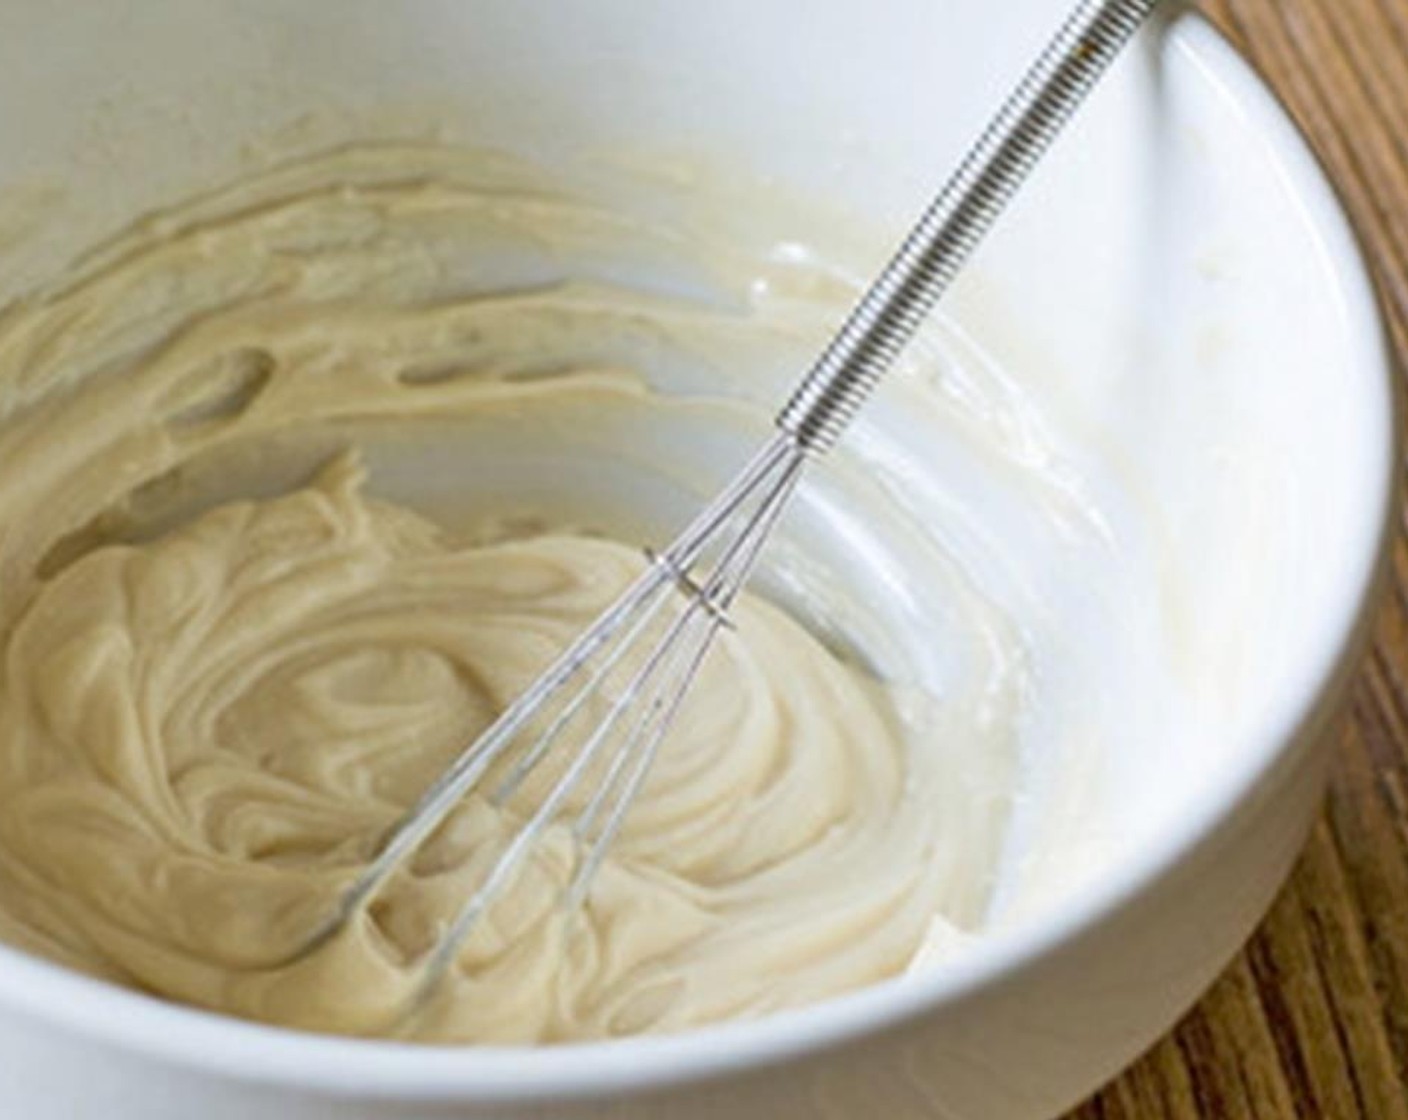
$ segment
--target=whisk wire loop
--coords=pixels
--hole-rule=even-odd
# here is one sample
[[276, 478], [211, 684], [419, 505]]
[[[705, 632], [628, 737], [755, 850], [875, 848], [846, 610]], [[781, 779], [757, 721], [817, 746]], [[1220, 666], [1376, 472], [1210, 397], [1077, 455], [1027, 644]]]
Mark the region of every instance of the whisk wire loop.
[[[568, 766], [500, 854], [482, 882], [442, 934], [427, 964], [422, 985], [432, 991], [481, 917], [524, 864], [540, 837], [556, 821], [607, 746], [614, 743], [616, 751], [572, 830], [584, 842], [609, 802], [602, 829], [587, 845], [564, 898], [579, 901], [620, 826], [716, 634], [725, 625], [726, 612], [750, 574], [761, 548], [796, 485], [806, 460], [795, 450], [777, 461], [770, 473], [760, 474], [752, 489], [740, 491], [721, 528], [733, 532], [702, 586], [689, 576], [684, 597], [670, 567], [655, 565], [663, 574], [656, 603], [682, 598], [684, 602], [618, 694], [575, 752]], [[537, 765], [558, 745], [572, 718], [582, 712], [585, 698], [595, 695], [604, 674], [619, 663], [641, 623], [637, 623], [626, 641], [618, 641], [600, 667], [538, 740], [524, 761]], [[640, 712], [631, 729], [619, 740], [614, 734], [634, 709]], [[526, 779], [531, 766], [511, 776], [514, 790]], [[756, 506], [749, 511], [747, 498], [763, 492]]]

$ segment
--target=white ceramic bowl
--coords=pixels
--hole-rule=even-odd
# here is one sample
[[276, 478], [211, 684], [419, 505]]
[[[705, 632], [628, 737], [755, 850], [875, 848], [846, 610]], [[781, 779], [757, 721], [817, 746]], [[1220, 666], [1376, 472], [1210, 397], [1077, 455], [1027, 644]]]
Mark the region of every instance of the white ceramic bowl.
[[[418, 1048], [296, 1035], [166, 1005], [0, 948], [0, 1112], [3, 1116], [375, 1120], [396, 1117], [946, 1117], [952, 1120], [1044, 1120], [1077, 1101], [1146, 1048], [1207, 986], [1259, 919], [1295, 856], [1323, 788], [1324, 732], [1365, 630], [1393, 501], [1393, 401], [1383, 331], [1351, 232], [1306, 147], [1252, 73], [1206, 23], [1177, 9], [1127, 57], [976, 267], [1022, 317], [1023, 346], [1106, 393], [1108, 426], [1135, 449], [1169, 438], [1198, 444], [1153, 460], [1146, 480], [1168, 523], [1171, 556], [1198, 572], [1188, 640], [1195, 656], [1216, 657], [1230, 625], [1266, 635], [1236, 667], [1236, 704], [1185, 755], [1133, 760], [1110, 795], [1138, 807], [1145, 823], [1094, 882], [1073, 890], [1040, 919], [997, 934], [940, 973], [770, 1019], [674, 1037], [528, 1051]], [[0, 190], [21, 201], [57, 179], [85, 204], [51, 234], [6, 256], [9, 289], [133, 212], [229, 171], [240, 142], [283, 128], [285, 141], [380, 122], [384, 132], [433, 115], [458, 119], [462, 136], [566, 167], [593, 150], [699, 154], [863, 213], [898, 234], [1068, 0], [815, 0], [805, 6], [785, 0], [425, 0], [396, 6], [375, 0], [191, 0], [91, 6], [7, 0], [0, 24]], [[1255, 512], [1218, 487], [1218, 458], [1243, 431], [1257, 433], [1285, 500]], [[1191, 427], [1163, 423], [1209, 382], [1228, 385], [1222, 410]], [[1238, 613], [1249, 587], [1266, 593], [1262, 615]]]

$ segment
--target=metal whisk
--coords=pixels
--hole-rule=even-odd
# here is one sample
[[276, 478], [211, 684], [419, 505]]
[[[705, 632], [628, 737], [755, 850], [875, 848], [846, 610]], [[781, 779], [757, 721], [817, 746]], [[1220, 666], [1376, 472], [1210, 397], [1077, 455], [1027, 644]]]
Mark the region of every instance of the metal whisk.
[[[421, 996], [432, 992], [473, 928], [510, 883], [530, 852], [590, 774], [596, 785], [570, 825], [579, 844], [579, 861], [565, 896], [568, 905], [579, 903], [642, 784], [691, 683], [811, 458], [830, 449], [1081, 101], [1159, 0], [1081, 0], [776, 417], [776, 432], [738, 475], [567, 650], [468, 747], [398, 823], [308, 948], [337, 934], [496, 763], [508, 770], [490, 796], [498, 802], [510, 797], [553, 749], [574, 751], [560, 777], [505, 847], [472, 895], [421, 962]], [[608, 678], [626, 681], [608, 698], [602, 687]], [[694, 570], [712, 553], [712, 566], [700, 576]]]

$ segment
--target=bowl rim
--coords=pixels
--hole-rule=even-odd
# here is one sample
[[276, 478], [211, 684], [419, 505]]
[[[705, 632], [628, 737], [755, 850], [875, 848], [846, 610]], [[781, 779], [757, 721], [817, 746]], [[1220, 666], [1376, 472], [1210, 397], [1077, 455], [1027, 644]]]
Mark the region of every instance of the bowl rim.
[[1313, 686], [1262, 722], [1241, 763], [1213, 796], [1103, 881], [1082, 892], [1043, 922], [993, 934], [939, 973], [890, 982], [761, 1019], [704, 1026], [676, 1035], [582, 1043], [558, 1047], [451, 1046], [334, 1037], [273, 1027], [160, 1000], [0, 945], [0, 1000], [53, 1027], [157, 1061], [246, 1083], [375, 1099], [523, 1102], [620, 1094], [757, 1068], [862, 1038], [954, 1003], [1066, 947], [1147, 892], [1228, 819], [1280, 761], [1317, 711], [1340, 669], [1365, 633], [1391, 541], [1399, 464], [1398, 399], [1393, 351], [1364, 250], [1321, 163], [1268, 86], [1224, 36], [1199, 13], [1181, 7], [1164, 20], [1168, 48], [1179, 52], [1219, 88], [1230, 107], [1255, 126], [1314, 229], [1338, 292], [1356, 367], [1383, 393], [1377, 501], [1357, 578], [1342, 593], [1327, 646], [1316, 661]]

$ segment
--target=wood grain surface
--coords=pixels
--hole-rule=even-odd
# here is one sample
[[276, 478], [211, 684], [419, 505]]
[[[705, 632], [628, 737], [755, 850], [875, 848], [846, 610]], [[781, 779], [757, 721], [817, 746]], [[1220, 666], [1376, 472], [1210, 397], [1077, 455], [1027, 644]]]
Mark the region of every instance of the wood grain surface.
[[[1330, 797], [1296, 873], [1257, 936], [1196, 1010], [1140, 1063], [1067, 1120], [1408, 1120], [1408, 551], [1401, 524], [1394, 552], [1394, 590], [1378, 622], [1375, 642], [1341, 729]], [[1203, 0], [1201, 6], [1260, 69], [1301, 124], [1330, 170], [1363, 237], [1383, 292], [1401, 368], [1408, 368], [1408, 0]]]

